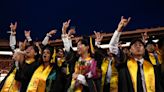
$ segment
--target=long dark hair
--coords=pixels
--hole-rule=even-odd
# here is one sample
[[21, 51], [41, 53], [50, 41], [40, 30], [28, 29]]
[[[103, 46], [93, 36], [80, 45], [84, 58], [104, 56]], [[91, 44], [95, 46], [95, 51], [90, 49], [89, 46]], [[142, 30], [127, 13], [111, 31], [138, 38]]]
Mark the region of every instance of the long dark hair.
[[[53, 65], [55, 69], [58, 69], [59, 68], [57, 64], [57, 60], [56, 57], [53, 57], [54, 51], [55, 48], [53, 46], [47, 45], [43, 47], [42, 50], [43, 51], [45, 50], [46, 49], [50, 51], [50, 58], [49, 62], [52, 67]], [[40, 61], [43, 65], [43, 58], [42, 55], [43, 57], [43, 53], [42, 51], [41, 60]], [[52, 59], [55, 58], [55, 62], [50, 62], [51, 60]]]
[[48, 50], [50, 51], [50, 58], [49, 63], [51, 61], [54, 51], [54, 47], [50, 46], [51, 45], [47, 45], [43, 47], [42, 50], [42, 52], [41, 59], [42, 57], [41, 61], [43, 64], [42, 60], [43, 62], [43, 56], [42, 58], [43, 55], [43, 51], [47, 49]]

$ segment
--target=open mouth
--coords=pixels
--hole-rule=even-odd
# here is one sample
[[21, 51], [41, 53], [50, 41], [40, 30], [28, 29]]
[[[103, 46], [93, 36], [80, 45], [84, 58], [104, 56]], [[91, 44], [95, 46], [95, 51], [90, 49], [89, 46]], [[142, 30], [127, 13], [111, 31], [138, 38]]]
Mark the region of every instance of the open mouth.
[[43, 58], [46, 58], [48, 56], [44, 55], [43, 54]]

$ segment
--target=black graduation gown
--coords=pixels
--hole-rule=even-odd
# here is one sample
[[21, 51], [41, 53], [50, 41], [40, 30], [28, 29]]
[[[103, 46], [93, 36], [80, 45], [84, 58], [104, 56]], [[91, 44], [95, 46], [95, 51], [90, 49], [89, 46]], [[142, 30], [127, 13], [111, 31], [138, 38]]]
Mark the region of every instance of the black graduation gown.
[[40, 64], [38, 61], [34, 61], [34, 62], [30, 64], [24, 63], [23, 67], [22, 67], [18, 70], [16, 71], [15, 80], [22, 82], [21, 83], [21, 85], [20, 92], [26, 92], [27, 87], [35, 70], [37, 69]]
[[65, 92], [67, 92], [68, 88], [70, 87], [72, 78], [72, 74], [74, 73], [74, 69], [76, 61], [78, 60], [78, 55], [77, 57], [76, 52], [72, 51], [74, 50], [72, 49], [71, 48], [69, 52], [65, 52], [65, 60], [63, 64], [62, 63], [62, 68], [66, 68], [67, 66], [68, 65], [69, 65], [68, 69], [69, 67], [69, 73], [67, 76], [65, 73], [65, 81], [66, 79], [65, 84]]
[[[122, 58], [123, 63], [120, 64], [118, 68], [118, 92], [134, 92], [134, 90], [131, 78], [127, 65], [127, 58], [128, 60], [127, 55], [126, 57], [124, 54], [125, 58]], [[159, 67], [158, 66], [154, 66], [155, 80], [155, 91], [158, 92], [164, 92], [163, 88], [161, 86], [160, 80], [160, 76]]]
[[[63, 92], [64, 92], [65, 88], [64, 90], [65, 86], [64, 83], [65, 85], [64, 73], [60, 70], [62, 69], [57, 68], [56, 64], [52, 69], [50, 73], [47, 80], [46, 81], [46, 88], [48, 86], [49, 87], [49, 91], [47, 89], [46, 92]], [[49, 78], [49, 76], [50, 76], [54, 75], [55, 73], [55, 77], [53, 78]]]

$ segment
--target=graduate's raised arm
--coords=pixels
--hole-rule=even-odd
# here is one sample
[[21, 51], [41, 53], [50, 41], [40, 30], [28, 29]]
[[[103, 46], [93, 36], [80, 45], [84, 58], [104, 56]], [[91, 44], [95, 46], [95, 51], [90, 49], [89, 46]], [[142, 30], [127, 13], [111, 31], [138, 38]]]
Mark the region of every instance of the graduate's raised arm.
[[69, 20], [63, 23], [62, 30], [62, 35], [61, 35], [64, 46], [65, 49], [68, 53], [70, 50], [71, 47], [72, 49], [72, 43], [71, 36], [75, 33], [75, 29], [73, 28], [70, 29], [68, 33], [66, 32], [70, 24], [70, 20], [71, 22], [70, 18]]
[[103, 35], [99, 32], [94, 31], [95, 37], [95, 46], [100, 47], [101, 42], [103, 38]]
[[120, 37], [122, 31], [127, 25], [130, 21], [131, 19], [131, 17], [130, 17], [127, 19], [122, 16], [117, 28], [112, 37], [109, 43], [109, 50], [114, 54], [118, 54], [118, 45]]
[[46, 36], [42, 42], [42, 43], [44, 46], [48, 44], [49, 38], [56, 34], [57, 31], [58, 30], [54, 29], [52, 30], [46, 34]]
[[16, 47], [16, 32], [17, 26], [17, 22], [13, 23], [10, 24], [10, 28], [11, 34], [10, 33], [9, 43], [11, 48], [14, 52], [14, 50]]

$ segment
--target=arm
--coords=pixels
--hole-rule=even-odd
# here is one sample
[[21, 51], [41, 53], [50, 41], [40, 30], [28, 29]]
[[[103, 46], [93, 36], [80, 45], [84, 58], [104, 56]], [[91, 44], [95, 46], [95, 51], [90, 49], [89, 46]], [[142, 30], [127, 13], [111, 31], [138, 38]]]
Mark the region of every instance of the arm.
[[39, 51], [40, 56], [42, 54], [42, 50], [39, 44], [39, 42], [37, 42], [34, 44], [38, 47]]
[[49, 38], [56, 34], [57, 30], [52, 30], [48, 33], [47, 34], [43, 41], [42, 42], [42, 43], [44, 46], [48, 44]]
[[24, 33], [26, 38], [28, 42], [32, 42], [32, 40], [30, 34], [31, 31], [30, 30], [28, 31], [25, 30]]
[[145, 44], [146, 44], [149, 37], [147, 33], [148, 32], [143, 32], [145, 33], [141, 33], [142, 39]]
[[127, 25], [131, 19], [130, 17], [127, 19], [125, 19], [122, 15], [120, 23], [118, 25], [117, 29], [114, 33], [112, 37], [110, 42], [109, 43], [109, 48], [110, 52], [116, 55], [118, 54], [119, 49], [118, 48], [118, 44], [120, 36], [122, 31]]
[[11, 35], [10, 33], [9, 43], [12, 50], [13, 50], [13, 52], [16, 47], [16, 34], [17, 22], [13, 23], [15, 24], [11, 23], [10, 25]]
[[95, 47], [96, 45], [99, 49], [100, 47], [100, 45], [103, 38], [103, 35], [100, 34], [102, 33], [94, 31], [95, 37]]
[[63, 23], [62, 31], [62, 35], [61, 35], [64, 46], [65, 50], [68, 52], [69, 52], [71, 47], [72, 47], [72, 41], [70, 35], [71, 35], [73, 31], [71, 29], [68, 33], [67, 35], [66, 31], [69, 26], [71, 20], [69, 20]]

